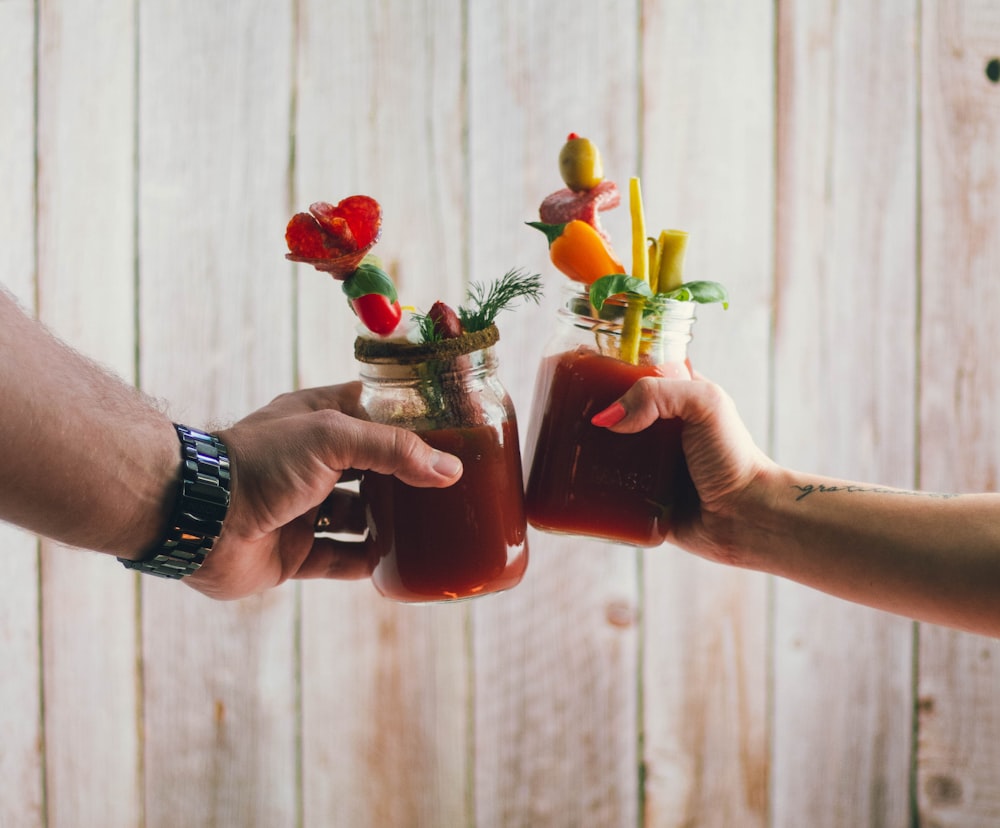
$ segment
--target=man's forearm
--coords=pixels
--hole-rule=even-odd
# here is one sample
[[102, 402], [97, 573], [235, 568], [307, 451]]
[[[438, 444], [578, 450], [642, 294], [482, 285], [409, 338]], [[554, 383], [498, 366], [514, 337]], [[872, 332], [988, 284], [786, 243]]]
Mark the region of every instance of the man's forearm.
[[180, 466], [177, 438], [169, 418], [132, 387], [65, 345], [19, 308], [10, 295], [0, 289], [0, 443], [0, 518], [68, 544], [133, 557], [156, 542], [165, 526], [176, 490]]

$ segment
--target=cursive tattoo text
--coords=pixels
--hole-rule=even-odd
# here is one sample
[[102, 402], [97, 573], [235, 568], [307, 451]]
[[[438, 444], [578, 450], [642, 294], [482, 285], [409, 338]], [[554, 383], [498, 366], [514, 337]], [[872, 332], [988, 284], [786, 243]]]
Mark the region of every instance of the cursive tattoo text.
[[794, 484], [790, 487], [800, 492], [795, 498], [796, 502], [803, 500], [811, 495], [821, 493], [870, 493], [899, 495], [920, 497], [948, 499], [958, 496], [954, 494], [933, 493], [874, 486], [866, 486], [854, 484], [833, 485], [821, 484]]

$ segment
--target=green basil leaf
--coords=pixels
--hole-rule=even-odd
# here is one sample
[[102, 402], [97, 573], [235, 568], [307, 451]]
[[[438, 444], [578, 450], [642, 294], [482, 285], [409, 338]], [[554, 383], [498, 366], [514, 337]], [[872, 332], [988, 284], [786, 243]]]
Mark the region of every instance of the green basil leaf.
[[397, 301], [397, 293], [393, 282], [389, 275], [377, 265], [365, 259], [354, 273], [345, 280], [342, 284], [343, 291], [349, 299], [353, 300], [365, 295], [376, 294], [385, 296], [392, 302]]
[[634, 297], [652, 298], [652, 291], [646, 281], [624, 274], [612, 274], [602, 277], [593, 282], [589, 290], [590, 301], [597, 310], [601, 309], [608, 298], [622, 294], [627, 294]]
[[729, 302], [728, 292], [722, 284], [712, 281], [692, 281], [683, 284], [674, 290], [658, 294], [658, 296], [679, 301], [692, 301], [703, 304], [716, 303], [721, 303], [724, 308], [728, 308]]

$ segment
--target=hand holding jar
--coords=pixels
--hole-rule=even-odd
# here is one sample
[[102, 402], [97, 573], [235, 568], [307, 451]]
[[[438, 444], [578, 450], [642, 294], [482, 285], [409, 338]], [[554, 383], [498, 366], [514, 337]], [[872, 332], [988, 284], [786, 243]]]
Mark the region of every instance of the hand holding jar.
[[682, 273], [687, 233], [664, 230], [655, 240], [647, 240], [639, 180], [633, 177], [629, 189], [632, 230], [633, 273], [626, 274], [596, 216], [618, 204], [617, 187], [603, 178], [599, 153], [588, 140], [571, 133], [560, 155], [560, 170], [568, 187], [549, 195], [539, 207], [541, 222], [528, 223], [546, 234], [552, 263], [570, 279], [557, 328], [543, 356], [537, 379], [527, 449], [529, 472], [526, 496], [529, 522], [540, 530], [589, 536], [645, 547], [661, 544], [673, 522], [696, 507], [697, 499], [681, 445], [683, 422], [676, 418], [659, 420], [641, 433], [615, 434], [590, 421], [642, 378], [692, 379], [687, 350], [697, 302], [728, 302], [725, 290], [715, 282], [683, 282]]
[[411, 430], [431, 446], [463, 460], [463, 476], [446, 490], [414, 487], [392, 476], [369, 472], [364, 475], [361, 488], [372, 555], [372, 583], [383, 596], [406, 602], [426, 602], [467, 598], [505, 590], [519, 583], [526, 569], [528, 556], [520, 454], [515, 413], [509, 396], [497, 378], [496, 327], [430, 343], [387, 342], [359, 336], [355, 347], [363, 386], [360, 403], [370, 420]]
[[362, 384], [360, 411], [370, 422], [404, 428], [438, 451], [461, 459], [464, 473], [455, 485], [430, 491], [373, 468], [363, 475], [360, 489], [368, 535], [369, 565], [374, 585], [384, 597], [412, 603], [458, 600], [505, 590], [519, 583], [527, 567], [527, 544], [520, 451], [514, 406], [497, 376], [495, 317], [523, 297], [537, 302], [540, 295], [540, 278], [512, 270], [488, 287], [473, 283], [469, 291], [470, 306], [455, 310], [439, 300], [426, 314], [402, 311], [392, 279], [369, 252], [381, 235], [381, 206], [368, 196], [351, 196], [335, 206], [320, 201], [292, 218], [285, 232], [291, 260], [306, 263], [338, 279], [361, 325], [355, 348]]

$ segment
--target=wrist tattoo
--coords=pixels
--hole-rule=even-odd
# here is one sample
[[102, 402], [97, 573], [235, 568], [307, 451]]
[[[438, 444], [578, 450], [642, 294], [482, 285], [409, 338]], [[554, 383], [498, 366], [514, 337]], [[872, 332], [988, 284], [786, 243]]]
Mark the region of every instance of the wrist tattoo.
[[792, 484], [791, 488], [799, 492], [795, 498], [796, 502], [801, 501], [811, 495], [819, 493], [865, 493], [888, 494], [943, 499], [949, 499], [959, 496], [955, 494], [926, 492], [876, 486], [868, 486], [853, 484], [834, 485], [820, 484]]

